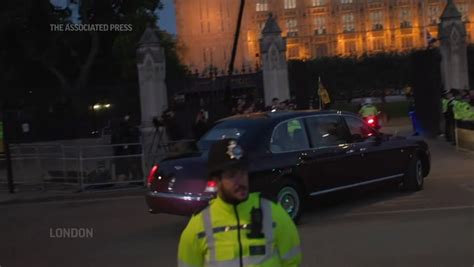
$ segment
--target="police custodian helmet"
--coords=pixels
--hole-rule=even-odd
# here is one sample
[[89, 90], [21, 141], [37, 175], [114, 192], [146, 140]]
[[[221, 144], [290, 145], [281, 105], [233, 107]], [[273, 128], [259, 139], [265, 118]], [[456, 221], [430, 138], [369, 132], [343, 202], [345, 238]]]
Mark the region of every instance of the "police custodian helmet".
[[211, 175], [225, 170], [234, 169], [246, 169], [248, 165], [247, 157], [244, 156], [244, 151], [238, 143], [237, 139], [228, 138], [217, 141], [211, 147], [209, 152], [208, 167], [208, 173]]

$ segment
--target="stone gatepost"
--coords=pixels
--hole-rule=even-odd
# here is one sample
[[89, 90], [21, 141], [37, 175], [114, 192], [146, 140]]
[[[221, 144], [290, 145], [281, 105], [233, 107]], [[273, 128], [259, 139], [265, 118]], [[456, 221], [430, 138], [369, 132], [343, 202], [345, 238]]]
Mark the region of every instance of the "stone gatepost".
[[442, 57], [441, 66], [442, 79], [444, 84], [444, 90], [450, 90], [451, 88], [460, 89], [468, 89], [469, 87], [468, 69], [467, 58], [467, 35], [466, 28], [462, 20], [462, 15], [458, 10], [452, 0], [449, 0], [441, 16], [441, 22], [439, 25], [440, 52]]
[[282, 101], [290, 98], [288, 75], [288, 68], [286, 58], [286, 40], [281, 35], [281, 30], [272, 14], [270, 14], [262, 31], [262, 37], [260, 40], [260, 45], [263, 71], [264, 87], [264, 95], [265, 105], [267, 106], [271, 105], [272, 99], [276, 97]]
[[[165, 54], [164, 49], [159, 45], [158, 29], [153, 26], [148, 26], [141, 38], [138, 44], [138, 48], [136, 52], [140, 94], [141, 120], [142, 142], [144, 146], [144, 153], [148, 154], [154, 139], [155, 143], [160, 138], [153, 138], [155, 134], [155, 128], [152, 121], [155, 117], [160, 118], [161, 114], [168, 107], [167, 89], [165, 82], [166, 70]], [[163, 134], [163, 137], [167, 135]]]

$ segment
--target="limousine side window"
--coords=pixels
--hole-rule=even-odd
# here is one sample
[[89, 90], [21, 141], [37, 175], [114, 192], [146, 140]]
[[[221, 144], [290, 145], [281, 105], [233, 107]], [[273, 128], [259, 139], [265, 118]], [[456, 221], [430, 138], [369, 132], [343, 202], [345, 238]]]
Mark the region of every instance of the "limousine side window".
[[348, 116], [346, 117], [345, 118], [351, 135], [352, 141], [353, 142], [363, 142], [367, 140], [369, 138], [376, 135], [377, 133], [371, 128], [367, 125], [361, 120], [357, 118], [349, 116]]
[[350, 135], [342, 120], [340, 116], [319, 116], [307, 118], [307, 123], [312, 142], [315, 147], [326, 147], [349, 143]]
[[299, 150], [309, 149], [309, 144], [308, 139], [306, 135], [303, 123], [298, 119], [294, 119], [282, 123], [277, 126], [274, 131], [270, 143], [270, 150], [274, 153], [285, 152]]

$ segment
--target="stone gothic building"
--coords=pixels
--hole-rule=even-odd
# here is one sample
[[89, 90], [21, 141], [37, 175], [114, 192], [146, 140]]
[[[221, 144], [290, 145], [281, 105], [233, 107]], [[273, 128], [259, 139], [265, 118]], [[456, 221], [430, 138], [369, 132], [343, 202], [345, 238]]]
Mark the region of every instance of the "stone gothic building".
[[[446, 5], [447, 0], [247, 0], [246, 3], [235, 65], [237, 70], [246, 69], [254, 69], [261, 64], [260, 45], [261, 32], [270, 12], [276, 17], [283, 36], [287, 38], [287, 59], [308, 59], [326, 56], [340, 55], [344, 56], [378, 52], [402, 51], [425, 47], [429, 41], [438, 36], [438, 28], [439, 18]], [[240, 0], [174, 0], [176, 7], [177, 29], [178, 37], [183, 45], [182, 55], [185, 63], [192, 69], [201, 72], [208, 70], [211, 66], [220, 70], [226, 69], [230, 59], [233, 39], [239, 7]], [[454, 0], [461, 14], [466, 25], [468, 42], [474, 43], [474, 0]]]

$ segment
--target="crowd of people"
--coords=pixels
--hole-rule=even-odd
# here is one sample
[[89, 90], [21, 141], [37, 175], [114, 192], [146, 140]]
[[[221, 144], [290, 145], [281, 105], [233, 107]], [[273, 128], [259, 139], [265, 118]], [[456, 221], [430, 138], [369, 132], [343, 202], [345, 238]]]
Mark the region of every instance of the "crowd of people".
[[232, 115], [243, 114], [247, 114], [255, 112], [266, 112], [271, 111], [269, 112], [283, 111], [296, 110], [296, 104], [290, 100], [286, 100], [280, 101], [280, 99], [276, 97], [272, 99], [272, 104], [268, 106], [265, 106], [262, 100], [256, 101], [248, 97], [244, 96], [237, 99], [236, 105], [232, 109]]

